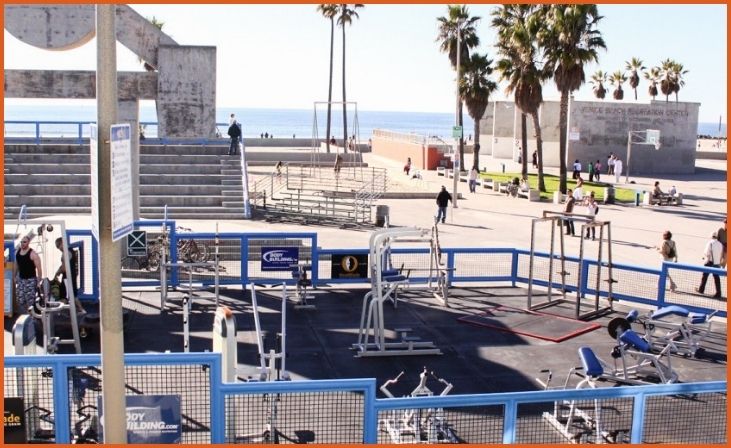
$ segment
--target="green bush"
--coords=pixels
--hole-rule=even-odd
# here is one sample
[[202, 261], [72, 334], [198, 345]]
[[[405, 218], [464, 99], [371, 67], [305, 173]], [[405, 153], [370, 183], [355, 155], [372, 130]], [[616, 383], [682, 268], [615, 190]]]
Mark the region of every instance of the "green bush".
[[[544, 180], [546, 191], [540, 193], [541, 199], [546, 199], [552, 202], [554, 191], [558, 191], [559, 185], [559, 177], [555, 175], [545, 174]], [[584, 181], [583, 186], [584, 194], [587, 195], [590, 191], [594, 191], [596, 200], [603, 203], [604, 197], [604, 188], [613, 184], [598, 182], [592, 182]], [[621, 187], [615, 187], [615, 201], [631, 203], [635, 201], [635, 190]], [[482, 178], [488, 178], [498, 182], [511, 182], [514, 177], [521, 177], [521, 173], [499, 173], [489, 172], [480, 174]], [[530, 188], [537, 189], [538, 182], [538, 178], [537, 174], [528, 174], [528, 181]], [[576, 181], [572, 179], [567, 179], [567, 188], [575, 189]]]

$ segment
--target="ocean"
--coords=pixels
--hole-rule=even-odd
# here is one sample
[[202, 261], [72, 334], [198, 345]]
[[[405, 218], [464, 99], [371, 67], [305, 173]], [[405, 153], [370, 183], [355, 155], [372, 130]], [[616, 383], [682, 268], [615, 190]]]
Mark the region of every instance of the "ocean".
[[[327, 109], [318, 107], [316, 115], [314, 110], [290, 109], [224, 108], [217, 108], [216, 120], [222, 133], [226, 134], [230, 114], [234, 113], [237, 120], [242, 124], [245, 137], [254, 137], [266, 133], [277, 138], [291, 138], [293, 135], [300, 138], [312, 138], [316, 127], [318, 137], [323, 139], [326, 134]], [[372, 111], [356, 111], [351, 108], [348, 112], [348, 136], [356, 134], [359, 140], [370, 138], [374, 129], [380, 129], [431, 136], [450, 137], [455, 121], [454, 114], [442, 113]], [[96, 121], [96, 107], [76, 105], [71, 106], [51, 105], [43, 106], [17, 105], [10, 106], [6, 105], [4, 121]], [[73, 125], [48, 124], [42, 127], [42, 134], [73, 136], [78, 133], [78, 127]], [[341, 140], [343, 135], [343, 118], [342, 107], [332, 107], [331, 134]], [[12, 124], [5, 127], [6, 135], [21, 136], [34, 135], [35, 129], [32, 125]], [[147, 107], [143, 105], [140, 109], [140, 122], [156, 122], [156, 112], [153, 106]], [[464, 110], [464, 135], [468, 138], [473, 132], [473, 121]], [[154, 138], [154, 126], [148, 126], [146, 135]]]
[[[309, 138], [314, 136], [316, 129], [318, 138], [325, 138], [327, 112], [325, 107], [318, 107], [317, 111], [300, 109], [226, 108], [217, 108], [216, 119], [224, 136], [230, 114], [234, 113], [238, 121], [242, 123], [245, 137], [254, 137], [266, 133], [275, 137], [287, 138], [294, 135], [300, 138]], [[375, 128], [427, 136], [451, 137], [455, 114], [441, 113], [375, 111], [356, 111], [351, 108], [348, 112], [348, 135], [356, 135], [359, 140], [369, 138]], [[4, 121], [45, 121], [49, 122], [80, 121], [95, 121], [96, 108], [92, 105], [46, 105], [42, 106], [20, 105], [4, 106]], [[42, 127], [42, 135], [54, 135], [75, 136], [78, 132], [78, 127], [73, 125], [47, 124]], [[718, 123], [700, 122], [698, 126], [698, 135], [715, 137], [727, 135], [726, 124], [722, 124], [720, 134]], [[32, 136], [35, 132], [34, 126], [13, 124], [5, 126], [5, 136]], [[342, 108], [333, 107], [331, 134], [341, 139], [343, 134]], [[143, 105], [140, 110], [141, 122], [156, 122], [156, 112], [154, 107]], [[474, 125], [465, 108], [464, 117], [464, 134], [467, 138], [473, 133]], [[155, 126], [148, 126], [146, 136], [155, 137]]]

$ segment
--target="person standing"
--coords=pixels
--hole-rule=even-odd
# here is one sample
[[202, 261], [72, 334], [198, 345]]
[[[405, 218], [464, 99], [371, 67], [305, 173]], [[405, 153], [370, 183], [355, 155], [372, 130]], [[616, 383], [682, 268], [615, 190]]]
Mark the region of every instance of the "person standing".
[[231, 138], [230, 147], [227, 155], [233, 155], [237, 153], [238, 144], [242, 134], [241, 129], [238, 123], [234, 119], [228, 130], [228, 134]]
[[607, 174], [610, 175], [614, 174], [614, 167], [615, 155], [611, 152], [607, 160], [607, 164], [608, 170]]
[[[714, 232], [711, 238], [706, 245], [703, 258], [707, 261], [703, 266], [719, 268], [723, 249], [722, 245], [718, 240], [718, 236], [716, 232]], [[713, 274], [714, 281], [716, 292], [712, 298], [721, 298], [721, 289], [720, 276], [717, 274]], [[701, 279], [701, 283], [699, 287], [694, 290], [697, 292], [703, 294], [704, 292], [709, 273], [708, 272], [704, 272]]]
[[472, 167], [471, 171], [470, 171], [468, 179], [469, 181], [469, 189], [471, 193], [475, 193], [476, 191], [476, 184], [478, 176], [478, 172], [476, 168], [477, 167]]
[[537, 150], [534, 150], [533, 154], [532, 152], [532, 164], [534, 169], [536, 169], [538, 168], [537, 157]]
[[411, 168], [412, 162], [410, 157], [408, 157], [406, 162], [403, 168], [404, 173], [408, 176], [410, 172]]
[[342, 155], [341, 154], [337, 154], [335, 158], [334, 168], [334, 172], [336, 176], [339, 176], [341, 169], [343, 161]]
[[619, 183], [620, 182], [620, 178], [622, 174], [623, 168], [623, 162], [617, 157], [615, 157], [614, 163], [614, 167], [613, 169], [615, 177], [615, 183]]
[[75, 251], [65, 249], [63, 242], [63, 238], [60, 237], [55, 240], [55, 246], [62, 252], [61, 260], [61, 264], [54, 275], [54, 278], [61, 276], [61, 297], [68, 300], [67, 280], [69, 277], [66, 271], [66, 257], [68, 256], [71, 272], [71, 277], [70, 275], [72, 289], [75, 301], [77, 314], [87, 314], [78, 297], [78, 288], [77, 284], [78, 270], [78, 257]]
[[[676, 244], [672, 239], [672, 233], [667, 229], [663, 234], [663, 240], [661, 246], [656, 248], [660, 253], [662, 257], [664, 262], [677, 262], [678, 256]], [[668, 272], [667, 277], [670, 283], [670, 290], [675, 293], [676, 290], [676, 285]]]
[[723, 249], [721, 258], [719, 263], [721, 267], [726, 268], [727, 242], [727, 236], [726, 219], [724, 219], [723, 224], [724, 225], [717, 230], [718, 241], [722, 244]]
[[596, 182], [600, 182], [600, 177], [602, 166], [600, 162], [600, 160], [597, 160], [594, 166], [594, 175]]
[[576, 159], [573, 165], [573, 179], [577, 179], [580, 177], [581, 171], [581, 164], [578, 159]]
[[448, 202], [453, 200], [451, 194], [447, 191], [445, 186], [442, 186], [440, 191], [436, 199], [436, 201], [438, 208], [437, 214], [435, 218], [435, 222], [437, 223], [441, 220], [442, 223], [445, 223], [445, 218], [446, 220]]
[[588, 163], [588, 167], [589, 181], [592, 182], [594, 181], [595, 171], [595, 167], [592, 161], [589, 161]]
[[36, 291], [43, 277], [40, 257], [34, 250], [30, 248], [30, 237], [26, 236], [21, 239], [20, 247], [15, 255], [15, 269], [16, 295], [21, 314], [27, 314], [30, 307], [34, 305], [36, 295]]
[[[573, 194], [572, 189], [567, 189], [566, 200], [564, 211], [565, 214], [572, 214], [573, 210], [576, 200]], [[575, 236], [575, 228], [573, 219], [563, 219], [566, 227], [566, 235]]]

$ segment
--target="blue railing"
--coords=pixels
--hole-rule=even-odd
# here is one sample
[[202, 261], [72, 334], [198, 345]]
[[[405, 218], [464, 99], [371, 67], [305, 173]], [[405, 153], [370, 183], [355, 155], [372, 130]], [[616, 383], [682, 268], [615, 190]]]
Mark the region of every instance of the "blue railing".
[[[226, 443], [228, 420], [226, 416], [226, 398], [241, 395], [258, 395], [321, 392], [355, 392], [363, 395], [363, 427], [361, 438], [363, 443], [377, 443], [379, 412], [390, 410], [498, 406], [503, 408], [502, 443], [514, 443], [516, 439], [519, 405], [558, 402], [565, 400], [603, 400], [621, 398], [632, 399], [632, 427], [630, 437], [630, 443], [642, 443], [645, 424], [647, 399], [651, 397], [682, 394], [726, 393], [727, 382], [723, 381], [589, 389], [576, 389], [404, 398], [377, 399], [375, 379], [316, 380], [300, 381], [227, 383], [222, 382], [221, 358], [219, 353], [125, 354], [125, 366], [142, 366], [157, 367], [173, 365], [202, 365], [209, 369], [206, 386], [210, 391], [210, 443]], [[101, 366], [101, 355], [91, 355], [13, 356], [5, 356], [4, 361], [6, 389], [11, 379], [9, 369], [43, 368], [52, 370], [49, 376], [52, 380], [55, 443], [71, 443], [71, 413], [69, 368], [81, 366]]]
[[[310, 252], [309, 260], [312, 266], [311, 281], [315, 287], [332, 284], [370, 283], [370, 278], [333, 278], [326, 272], [330, 257], [343, 254], [368, 255], [366, 248], [342, 249], [326, 249], [318, 247], [317, 233], [193, 233], [182, 233], [176, 230], [175, 220], [155, 221], [136, 221], [136, 228], [149, 230], [160, 229], [163, 223], [167, 226], [171, 247], [175, 248], [180, 239], [208, 240], [238, 241], [238, 249], [233, 261], [228, 260], [241, 275], [227, 275], [219, 280], [219, 284], [245, 286], [252, 282], [260, 284], [293, 284], [294, 280], [288, 272], [264, 272], [252, 268], [261, 260], [249, 258], [251, 242], [258, 240], [279, 240], [285, 247], [290, 242]], [[673, 270], [673, 276], [707, 273], [725, 278], [728, 273], [722, 269], [666, 262], [658, 269], [626, 264], [613, 263], [613, 278], [621, 280], [613, 286], [612, 297], [616, 300], [645, 304], [660, 307], [673, 304], [683, 306], [694, 312], [718, 311], [719, 316], [726, 317], [725, 302], [717, 302], [723, 309], [717, 310], [712, 307], [709, 299], [691, 295], [685, 296], [678, 302], [678, 296], [668, 297], [664, 287], [669, 271]], [[442, 256], [446, 261], [449, 284], [483, 282], [487, 283], [508, 282], [513, 286], [528, 283], [529, 250], [510, 248], [442, 248]], [[79, 297], [86, 300], [98, 300], [98, 247], [89, 230], [67, 230], [72, 246], [82, 240], [89, 243], [78, 246], [84, 250], [82, 256], [89, 257], [91, 274], [84, 275], [88, 283], [81, 282]], [[404, 262], [406, 271], [413, 268], [410, 277], [413, 284], [428, 281], [429, 252], [428, 248], [396, 248], [391, 251], [397, 268]], [[581, 274], [581, 285], [567, 279], [566, 290], [574, 293], [578, 291], [580, 298], [597, 294], [595, 276], [588, 274], [599, 265], [597, 261], [584, 259], [580, 267], [577, 257], [565, 257], [567, 271]], [[149, 273], [148, 278], [122, 281], [125, 287], [160, 286], [159, 274]], [[548, 287], [548, 273], [538, 269], [534, 274], [533, 285]], [[180, 277], [177, 269], [173, 269], [168, 280], [168, 286], [177, 287], [186, 281]], [[607, 281], [602, 281], [598, 294], [602, 297], [608, 297]], [[210, 286], [215, 281], [211, 275], [195, 282]], [[550, 254], [539, 252], [535, 254], [538, 261], [547, 260]], [[170, 262], [177, 263], [177, 250], [170, 252]], [[552, 287], [557, 288], [561, 286], [559, 277], [554, 275]], [[13, 244], [5, 241], [5, 249]], [[572, 274], [567, 277], [573, 280], [576, 276]], [[725, 292], [725, 279], [721, 285]], [[606, 274], [606, 265], [601, 268]]]

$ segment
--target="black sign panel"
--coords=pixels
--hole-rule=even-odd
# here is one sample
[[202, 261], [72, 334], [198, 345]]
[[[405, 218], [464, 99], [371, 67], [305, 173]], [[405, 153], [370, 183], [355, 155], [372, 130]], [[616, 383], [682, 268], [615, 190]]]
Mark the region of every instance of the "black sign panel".
[[8, 444], [17, 443], [15, 444], [26, 443], [26, 435], [24, 405], [23, 398], [11, 397], [13, 398], [4, 398], [4, 442]]
[[147, 254], [146, 231], [133, 231], [127, 235], [127, 256], [146, 256]]
[[340, 278], [362, 278], [364, 279], [368, 277], [368, 254], [363, 254], [353, 255], [349, 254], [345, 255], [339, 255], [333, 254], [332, 257], [331, 274], [331, 278], [335, 279]]

